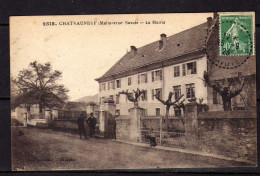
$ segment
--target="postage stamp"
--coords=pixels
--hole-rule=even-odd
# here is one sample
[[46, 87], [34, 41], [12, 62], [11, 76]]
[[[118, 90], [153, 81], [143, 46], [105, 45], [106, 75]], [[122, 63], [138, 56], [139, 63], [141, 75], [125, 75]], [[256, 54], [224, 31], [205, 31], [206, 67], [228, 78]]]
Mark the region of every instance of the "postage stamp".
[[253, 39], [254, 41], [253, 35], [254, 37], [253, 15], [251, 14], [221, 14], [220, 17], [220, 23], [219, 21], [220, 27], [220, 55], [223, 56], [227, 56], [252, 55], [254, 54], [254, 44]]

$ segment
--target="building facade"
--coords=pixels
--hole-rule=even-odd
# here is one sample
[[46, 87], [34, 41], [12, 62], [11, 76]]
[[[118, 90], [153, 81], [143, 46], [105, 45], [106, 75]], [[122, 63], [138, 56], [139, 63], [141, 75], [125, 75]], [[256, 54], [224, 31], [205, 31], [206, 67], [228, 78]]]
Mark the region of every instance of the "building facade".
[[[220, 69], [208, 61], [205, 43], [207, 38], [217, 38], [218, 34], [211, 33], [210, 29], [217, 21], [217, 14], [214, 14], [214, 20], [210, 16], [204, 23], [184, 31], [168, 37], [164, 34], [160, 34], [160, 40], [138, 48], [131, 46], [131, 51], [128, 52], [112, 67], [101, 77], [96, 79], [99, 83], [98, 103], [100, 106], [100, 114], [105, 110], [104, 101], [113, 100], [115, 105], [115, 115], [129, 115], [129, 109], [133, 107], [133, 103], [128, 100], [125, 94], [119, 94], [119, 92], [124, 91], [132, 92], [138, 88], [141, 90], [145, 90], [145, 94], [140, 99], [139, 106], [145, 110], [145, 114], [149, 116], [157, 116], [165, 114], [165, 106], [153, 96], [159, 91], [162, 99], [166, 100], [170, 92], [174, 92], [173, 101], [183, 95], [184, 103], [188, 103], [188, 100], [195, 97], [208, 105], [210, 111], [216, 111], [223, 110], [223, 106], [220, 95], [212, 90], [212, 88], [207, 86], [203, 79], [204, 71], [212, 72], [212, 77], [216, 80], [225, 79], [227, 76], [236, 77], [243, 71], [243, 76], [251, 76], [255, 74], [255, 59], [250, 60], [240, 68], [229, 70]], [[176, 116], [184, 113], [179, 110], [171, 107], [169, 114], [171, 116]], [[234, 101], [240, 98], [236, 97]], [[253, 88], [256, 87], [254, 82]]]

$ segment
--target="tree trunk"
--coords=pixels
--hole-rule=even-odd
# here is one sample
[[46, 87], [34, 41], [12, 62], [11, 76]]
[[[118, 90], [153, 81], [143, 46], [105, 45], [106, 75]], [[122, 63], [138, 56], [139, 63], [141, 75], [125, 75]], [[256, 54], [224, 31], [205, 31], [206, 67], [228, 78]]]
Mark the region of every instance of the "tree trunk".
[[164, 130], [168, 131], [169, 129], [168, 119], [170, 106], [166, 106], [166, 112], [165, 119], [166, 129]]
[[231, 107], [231, 98], [222, 97], [223, 103], [223, 107], [224, 111], [231, 111], [232, 110]]

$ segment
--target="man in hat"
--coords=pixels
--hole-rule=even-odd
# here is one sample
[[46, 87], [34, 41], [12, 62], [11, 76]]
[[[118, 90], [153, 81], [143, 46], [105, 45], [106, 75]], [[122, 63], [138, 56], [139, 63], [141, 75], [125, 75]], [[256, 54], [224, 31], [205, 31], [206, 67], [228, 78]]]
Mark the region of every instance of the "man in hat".
[[95, 137], [95, 131], [96, 123], [96, 119], [93, 115], [93, 113], [90, 113], [90, 117], [87, 121], [88, 125], [89, 125], [90, 133], [90, 137]]
[[80, 114], [80, 116], [77, 121], [78, 129], [80, 137], [81, 139], [81, 134], [83, 133], [85, 137], [85, 139], [87, 139], [86, 132], [84, 124], [84, 119], [83, 114]]

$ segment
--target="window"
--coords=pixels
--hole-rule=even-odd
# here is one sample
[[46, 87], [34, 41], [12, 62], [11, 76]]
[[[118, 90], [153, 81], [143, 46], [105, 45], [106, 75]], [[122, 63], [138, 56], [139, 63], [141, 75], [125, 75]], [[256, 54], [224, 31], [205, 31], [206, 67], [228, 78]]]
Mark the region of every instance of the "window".
[[105, 83], [102, 83], [101, 86], [101, 91], [105, 91], [106, 90], [106, 86]]
[[195, 97], [195, 84], [194, 83], [192, 84], [186, 84], [186, 98], [191, 98]]
[[162, 74], [162, 70], [155, 70], [157, 71], [152, 71], [152, 82], [162, 80], [163, 78]]
[[174, 66], [174, 77], [179, 77], [180, 75], [180, 66]]
[[116, 81], [116, 88], [121, 88], [121, 80], [119, 79], [117, 80]]
[[128, 86], [132, 85], [131, 84], [131, 77], [128, 77]]
[[156, 110], [156, 116], [160, 116], [161, 115], [160, 112], [160, 108], [159, 108], [154, 109]]
[[139, 75], [138, 76], [138, 84], [143, 83], [147, 83], [147, 73]]
[[181, 85], [177, 86], [173, 86], [174, 96], [176, 101], [181, 95]]
[[213, 89], [213, 104], [220, 104], [221, 102], [219, 94], [215, 91]]
[[155, 96], [159, 91], [159, 98], [162, 98], [162, 88], [158, 88], [160, 89], [155, 89]]
[[115, 116], [120, 116], [120, 110], [118, 108], [115, 113], [117, 115]]
[[147, 90], [145, 90], [141, 97], [142, 97], [142, 101], [147, 101]]
[[192, 63], [187, 63], [187, 75], [194, 74], [198, 73], [197, 72], [196, 66], [196, 62], [190, 62]]
[[180, 117], [181, 115], [181, 109], [180, 109], [176, 107], [174, 109], [174, 113], [176, 117]]
[[114, 101], [114, 97], [115, 96], [111, 95], [109, 96], [110, 100]]
[[101, 100], [101, 104], [104, 104], [105, 98], [106, 97], [102, 97]]
[[184, 64], [182, 64], [182, 76], [186, 76], [186, 65]]
[[116, 104], [119, 104], [120, 94], [117, 94], [116, 97]]

